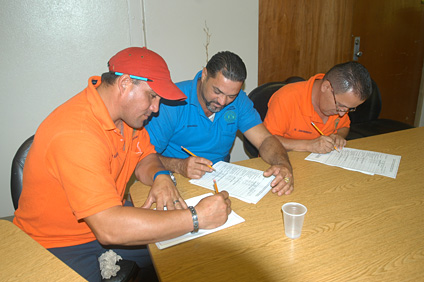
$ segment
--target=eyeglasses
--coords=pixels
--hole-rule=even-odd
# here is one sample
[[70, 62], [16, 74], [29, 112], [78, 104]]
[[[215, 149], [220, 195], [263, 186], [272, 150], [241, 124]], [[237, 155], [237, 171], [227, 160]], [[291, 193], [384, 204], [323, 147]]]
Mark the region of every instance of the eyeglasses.
[[336, 111], [339, 112], [352, 112], [356, 111], [356, 107], [350, 108], [343, 106], [341, 107], [346, 109], [341, 109], [339, 106], [335, 96], [334, 89], [332, 85], [331, 80], [330, 82], [327, 78], [327, 80], [330, 84], [331, 88], [331, 90], [334, 100], [336, 108]]

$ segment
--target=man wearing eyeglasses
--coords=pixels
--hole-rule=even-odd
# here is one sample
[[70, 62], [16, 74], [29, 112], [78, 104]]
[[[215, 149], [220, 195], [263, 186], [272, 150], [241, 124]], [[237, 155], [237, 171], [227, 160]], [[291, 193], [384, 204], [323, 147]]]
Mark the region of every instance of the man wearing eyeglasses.
[[348, 62], [333, 66], [326, 74], [317, 74], [306, 81], [294, 83], [286, 85], [273, 94], [268, 104], [268, 111], [264, 121], [265, 127], [278, 138], [287, 150], [300, 151], [307, 151], [315, 153], [327, 153], [333, 150], [340, 150], [347, 144], [345, 139], [349, 132], [350, 122], [347, 113], [353, 111], [371, 95], [372, 89], [371, 80], [368, 70], [358, 62]]

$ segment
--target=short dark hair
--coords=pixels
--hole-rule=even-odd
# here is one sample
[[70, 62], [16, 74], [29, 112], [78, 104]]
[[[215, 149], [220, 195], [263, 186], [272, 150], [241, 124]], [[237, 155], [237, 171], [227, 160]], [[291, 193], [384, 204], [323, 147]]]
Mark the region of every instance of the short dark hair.
[[222, 71], [223, 76], [233, 81], [244, 82], [247, 76], [247, 72], [245, 64], [239, 56], [229, 51], [222, 51], [214, 55], [209, 61], [206, 66], [207, 72], [209, 76], [214, 78], [218, 72]]
[[[119, 76], [117, 75], [113, 72], [106, 72], [101, 75], [101, 79], [102, 83], [104, 83], [108, 85], [113, 85]], [[133, 84], [138, 85], [140, 82], [140, 80], [134, 79], [132, 77], [132, 80]]]
[[372, 92], [372, 83], [370, 75], [367, 69], [361, 64], [355, 61], [350, 61], [342, 64], [338, 64], [331, 68], [325, 75], [323, 79], [326, 79], [330, 81], [333, 87], [335, 93], [345, 93], [351, 91], [357, 94], [362, 101], [366, 100], [370, 96]]

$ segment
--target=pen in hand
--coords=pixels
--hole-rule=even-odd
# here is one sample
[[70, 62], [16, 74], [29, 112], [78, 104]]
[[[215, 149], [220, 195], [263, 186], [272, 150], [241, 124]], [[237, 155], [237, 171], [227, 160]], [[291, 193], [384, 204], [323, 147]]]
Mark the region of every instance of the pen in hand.
[[[312, 122], [311, 121], [312, 126], [319, 132], [321, 136], [325, 136], [324, 135], [320, 129]], [[340, 152], [335, 145], [334, 148], [337, 152]]]
[[[181, 146], [182, 149], [190, 155], [194, 157], [198, 157], [197, 156], [187, 149], [185, 147]], [[213, 166], [208, 165], [206, 165], [214, 171], [216, 171], [215, 168], [211, 167]]]

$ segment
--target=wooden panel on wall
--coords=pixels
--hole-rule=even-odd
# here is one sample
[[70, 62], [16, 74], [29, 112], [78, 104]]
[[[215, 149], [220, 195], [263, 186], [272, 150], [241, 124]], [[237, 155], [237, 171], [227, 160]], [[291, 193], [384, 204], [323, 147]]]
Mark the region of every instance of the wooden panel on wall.
[[416, 111], [424, 58], [424, 5], [418, 0], [372, 0], [356, 0], [354, 5], [353, 24], [353, 34], [361, 38], [361, 50], [363, 54], [358, 61], [364, 65], [369, 71], [379, 87], [382, 97], [383, 105], [380, 117], [393, 119], [414, 125]]
[[325, 72], [335, 64], [352, 60], [353, 40], [351, 34], [353, 0], [259, 0], [259, 45], [258, 84], [274, 81], [281, 81], [291, 76], [300, 76], [306, 79], [319, 72]]

